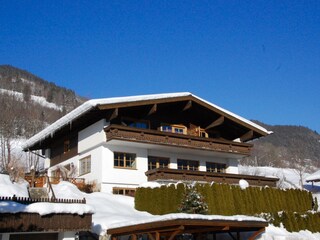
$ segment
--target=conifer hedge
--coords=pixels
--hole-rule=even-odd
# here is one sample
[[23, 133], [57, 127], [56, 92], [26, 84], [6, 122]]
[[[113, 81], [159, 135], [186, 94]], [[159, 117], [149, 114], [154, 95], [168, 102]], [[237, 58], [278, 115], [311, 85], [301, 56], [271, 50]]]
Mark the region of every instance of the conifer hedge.
[[[303, 213], [312, 209], [312, 193], [298, 189], [288, 189], [284, 190], [266, 187], [249, 187], [243, 190], [238, 186], [225, 184], [215, 184], [197, 184], [195, 187], [204, 198], [209, 207], [208, 214], [227, 215], [235, 215], [239, 214], [248, 215], [253, 215], [263, 213], [272, 213], [281, 211]], [[135, 195], [135, 206], [137, 210], [146, 211], [155, 214], [165, 214], [178, 212], [178, 208], [186, 190], [186, 186], [181, 183], [176, 186], [172, 185], [152, 189], [150, 188], [138, 188]]]
[[[320, 231], [320, 213], [311, 213], [314, 206], [312, 195], [310, 192], [298, 189], [288, 189], [284, 190], [280, 189], [265, 187], [249, 187], [243, 190], [239, 186], [213, 183], [214, 184], [196, 184], [195, 188], [203, 197], [208, 206], [208, 214], [217, 215], [253, 215], [263, 217], [276, 226], [280, 226], [281, 222], [285, 227], [289, 231], [309, 230], [313, 232]], [[186, 191], [186, 185], [181, 184], [164, 186], [155, 189], [147, 188], [138, 188], [135, 194], [135, 209], [142, 211], [146, 211], [152, 214], [158, 215], [178, 212], [178, 210]]]

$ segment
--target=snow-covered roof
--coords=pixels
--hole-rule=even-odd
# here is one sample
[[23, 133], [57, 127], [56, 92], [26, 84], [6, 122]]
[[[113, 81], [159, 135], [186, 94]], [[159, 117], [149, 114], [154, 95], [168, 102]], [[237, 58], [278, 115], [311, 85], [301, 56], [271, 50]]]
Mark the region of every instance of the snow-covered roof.
[[117, 104], [121, 103], [136, 102], [142, 101], [166, 99], [184, 97], [193, 97], [230, 116], [256, 129], [261, 131], [267, 135], [272, 133], [261, 126], [250, 121], [231, 112], [216, 105], [198, 97], [189, 92], [181, 92], [179, 93], [173, 93], [157, 94], [143, 95], [123, 97], [104, 98], [100, 99], [95, 99], [89, 100], [81, 105], [58, 120], [26, 141], [22, 146], [23, 149], [26, 150], [38, 142], [39, 142], [50, 136], [53, 136], [54, 133], [63, 127], [71, 123], [82, 115], [94, 108], [100, 105]]
[[320, 181], [320, 170], [316, 171], [316, 172], [312, 174], [305, 178], [307, 179], [304, 179], [308, 182], [315, 181]]

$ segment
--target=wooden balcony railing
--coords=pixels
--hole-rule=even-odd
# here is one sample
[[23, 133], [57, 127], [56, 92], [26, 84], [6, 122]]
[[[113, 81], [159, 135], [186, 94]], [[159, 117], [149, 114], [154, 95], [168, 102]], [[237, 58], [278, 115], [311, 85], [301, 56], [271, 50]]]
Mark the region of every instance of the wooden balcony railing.
[[243, 179], [247, 181], [251, 186], [263, 186], [276, 187], [276, 184], [279, 179], [278, 178], [274, 178], [258, 176], [224, 173], [219, 173], [211, 172], [197, 171], [183, 170], [163, 168], [159, 168], [150, 170], [145, 173], [149, 181], [172, 182], [183, 181], [190, 182], [194, 181], [201, 182], [211, 182], [233, 184], [239, 184], [239, 180]]
[[186, 148], [197, 149], [220, 152], [231, 153], [243, 155], [249, 155], [250, 151], [252, 147], [252, 144], [229, 141], [217, 139], [201, 137], [194, 136], [160, 131], [156, 130], [145, 129], [135, 128], [119, 125], [111, 125], [107, 127], [106, 126], [105, 131], [108, 142], [114, 139], [121, 140], [137, 142], [170, 146], [182, 147]]

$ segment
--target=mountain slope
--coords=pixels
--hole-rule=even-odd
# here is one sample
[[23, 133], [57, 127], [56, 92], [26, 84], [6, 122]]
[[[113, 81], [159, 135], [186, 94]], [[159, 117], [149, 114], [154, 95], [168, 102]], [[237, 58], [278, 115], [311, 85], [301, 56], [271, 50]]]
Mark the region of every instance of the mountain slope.
[[14, 136], [23, 137], [28, 137], [34, 134], [66, 113], [78, 106], [85, 101], [85, 99], [76, 95], [72, 90], [57, 86], [53, 83], [44, 80], [28, 72], [9, 65], [0, 65], [0, 111], [4, 116], [0, 121], [0, 128], [3, 135], [4, 133], [4, 128], [6, 128], [5, 132], [11, 132]]
[[256, 121], [255, 122], [263, 126], [274, 133], [270, 135], [252, 142], [254, 146], [251, 156], [245, 160], [254, 165], [266, 166], [271, 165], [279, 167], [293, 167], [297, 164], [303, 165], [307, 167], [306, 165], [310, 165], [313, 167], [320, 167], [320, 136], [317, 132], [313, 131], [306, 127], [299, 126], [277, 125], [272, 126]]

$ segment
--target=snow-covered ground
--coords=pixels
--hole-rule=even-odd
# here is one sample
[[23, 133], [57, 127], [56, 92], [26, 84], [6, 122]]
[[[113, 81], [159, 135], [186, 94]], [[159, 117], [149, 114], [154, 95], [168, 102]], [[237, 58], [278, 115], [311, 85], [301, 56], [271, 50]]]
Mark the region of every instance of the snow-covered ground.
[[[94, 212], [93, 217], [92, 229], [96, 234], [104, 235], [108, 228], [112, 228], [140, 223], [159, 221], [165, 221], [171, 219], [187, 218], [194, 219], [230, 219], [239, 221], [244, 220], [260, 221], [263, 219], [246, 216], [232, 216], [228, 217], [224, 216], [210, 215], [180, 214], [170, 214], [159, 216], [155, 216], [145, 212], [138, 211], [134, 209], [134, 199], [130, 197], [99, 192], [88, 194], [79, 191], [76, 186], [68, 182], [61, 182], [59, 185], [52, 185], [57, 198], [80, 199], [86, 198], [88, 204], [76, 204], [72, 207], [68, 204], [38, 203], [31, 204], [27, 206], [21, 204], [9, 202], [0, 202], [0, 212], [37, 212], [43, 215], [58, 212], [77, 213], [81, 214], [85, 213]], [[320, 233], [312, 233], [308, 231], [303, 231], [290, 233], [283, 228], [279, 228], [271, 225], [266, 228], [266, 232], [260, 236], [259, 240], [311, 240], [320, 239]], [[24, 197], [28, 196], [26, 182], [16, 183], [11, 183], [8, 176], [0, 174], [0, 196], [10, 196], [14, 195]]]

